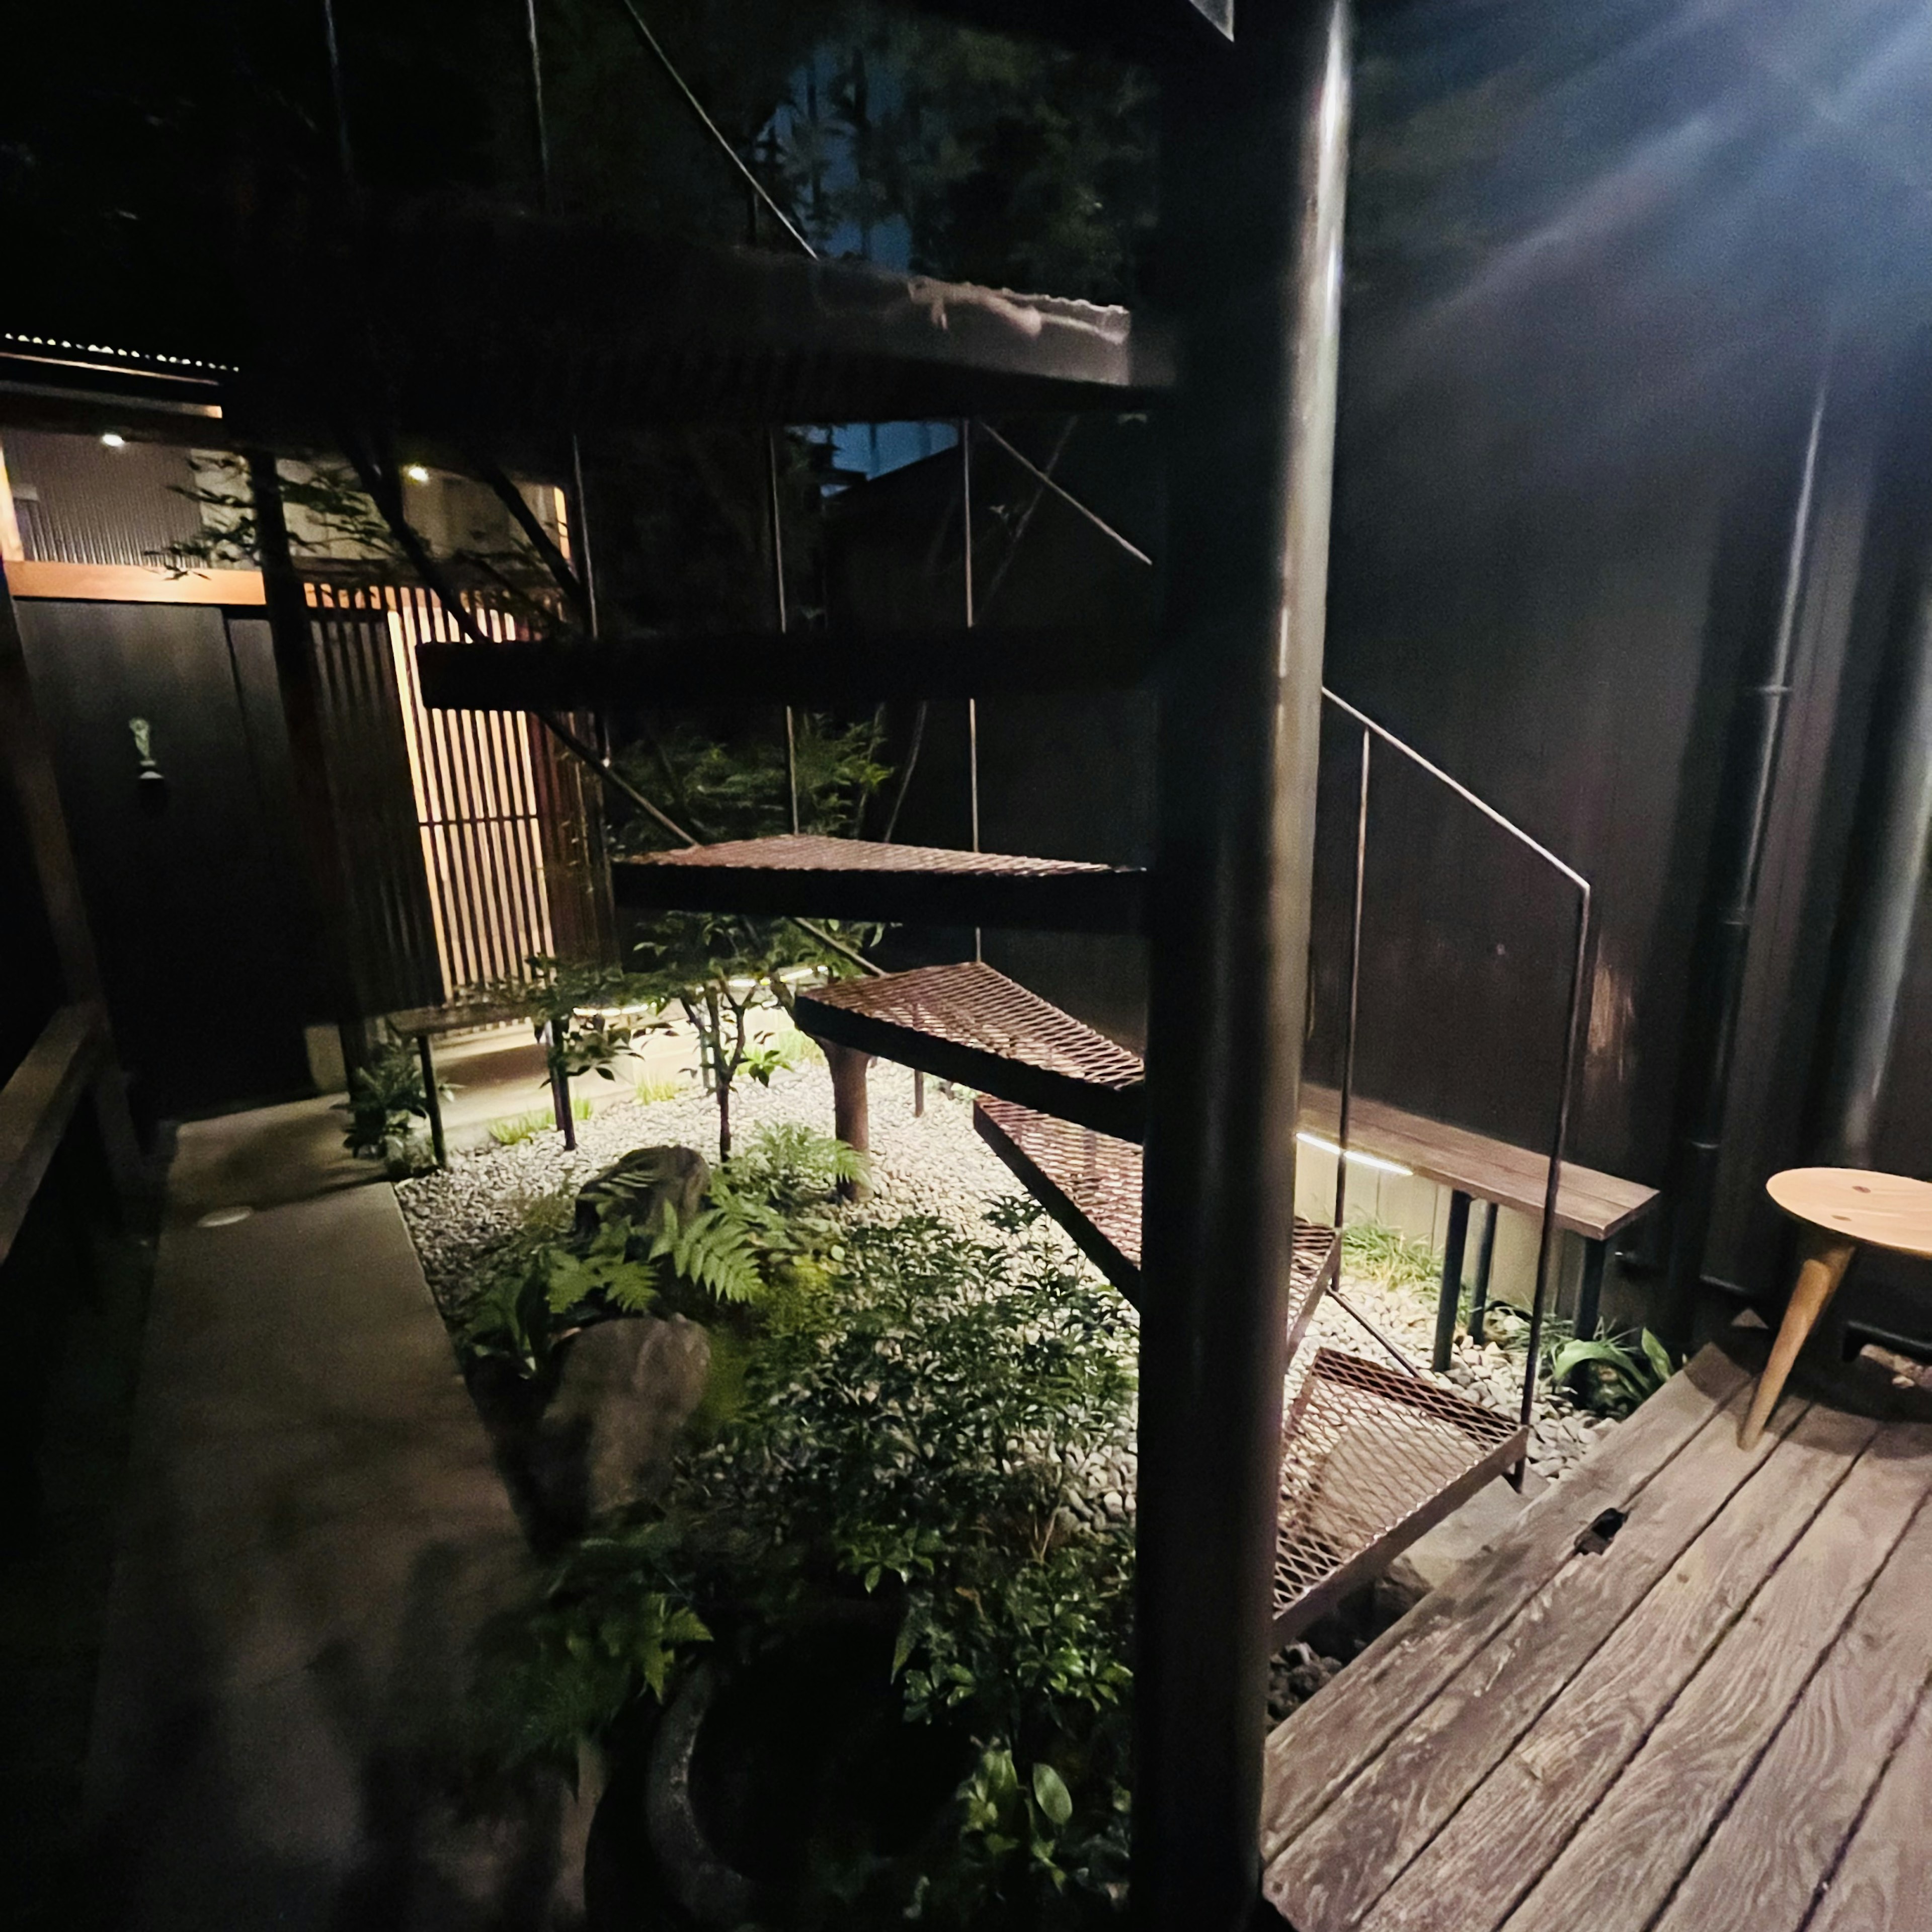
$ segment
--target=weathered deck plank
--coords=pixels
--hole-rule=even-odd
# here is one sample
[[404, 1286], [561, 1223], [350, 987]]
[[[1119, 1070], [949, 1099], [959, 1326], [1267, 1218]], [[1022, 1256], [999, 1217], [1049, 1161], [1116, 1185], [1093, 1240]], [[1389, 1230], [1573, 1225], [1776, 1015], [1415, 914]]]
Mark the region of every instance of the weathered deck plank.
[[[1376, 1932], [1412, 1932], [1442, 1926], [1444, 1900], [1455, 1900], [1458, 1925], [1488, 1929], [1506, 1921], [1642, 1746], [1646, 1736], [1790, 1549], [1810, 1528], [1876, 1430], [1871, 1421], [1820, 1408], [1810, 1411], [1618, 1624], [1595, 1629], [1600, 1645], [1586, 1670], [1499, 1758], [1445, 1831], [1406, 1870], [1362, 1924]], [[1740, 1460], [1728, 1410], [1717, 1442]], [[1320, 1932], [1292, 1912], [1300, 1932]]]
[[[1925, 1613], [1932, 1600], [1932, 1506], [1922, 1504], [1899, 1545], [1672, 1900], [1655, 1932], [1798, 1932], [1854, 1834], [1880, 1774], [1901, 1743], [1932, 1676]], [[1923, 1844], [1928, 1779], [1922, 1773], [1909, 1824]], [[1900, 1924], [1890, 1912], [1855, 1917], [1846, 1922], [1868, 1928]]]
[[1645, 1598], [1806, 1414], [1807, 1402], [1787, 1400], [1755, 1452], [1740, 1454], [1733, 1436], [1750, 1394], [1742, 1388], [1674, 1460], [1670, 1484], [1651, 1486], [1632, 1500], [1629, 1519], [1606, 1552], [1567, 1561], [1502, 1631], [1452, 1679], [1350, 1788], [1347, 1804], [1333, 1808], [1296, 1842], [1282, 1873], [1268, 1881], [1300, 1932], [1355, 1926], [1533, 1724], [1597, 1654], [1606, 1637]]
[[1887, 1767], [1874, 1798], [1806, 1932], [1932, 1932], [1932, 1883], [1928, 1883], [1927, 1792], [1932, 1790], [1932, 1695], [1922, 1697], [1904, 1741]]
[[1475, 1558], [1359, 1658], [1336, 1685], [1300, 1709], [1269, 1738], [1262, 1830], [1262, 1857], [1271, 1864], [1460, 1670], [1486, 1648], [1519, 1613], [1524, 1603], [1574, 1558], [1577, 1532], [1606, 1508], [1624, 1509], [1706, 1429], [1720, 1426], [1715, 1414], [1748, 1382], [1755, 1364], [1708, 1347], [1555, 1490], [1538, 1498], [1492, 1552]]
[[[1897, 1544], [1924, 1498], [1932, 1427], [1890, 1429], [1859, 1459], [1786, 1560], [1780, 1564], [1723, 1645], [1721, 1666], [1701, 1671], [1657, 1724], [1637, 1754], [1506, 1923], [1509, 1932], [1622, 1932], [1649, 1923], [1704, 1840]], [[1642, 1654], [1629, 1660], [1634, 1671], [1648, 1671], [1652, 1660]]]

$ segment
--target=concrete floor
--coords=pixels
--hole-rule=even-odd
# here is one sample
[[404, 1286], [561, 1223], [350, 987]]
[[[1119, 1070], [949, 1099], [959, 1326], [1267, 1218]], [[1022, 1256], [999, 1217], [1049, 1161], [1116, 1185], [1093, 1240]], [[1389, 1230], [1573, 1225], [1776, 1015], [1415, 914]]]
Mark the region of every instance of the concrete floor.
[[[530, 1574], [524, 1543], [388, 1187], [340, 1154], [340, 1114], [316, 1100], [184, 1126], [157, 1262], [88, 1762], [86, 1800], [107, 1923], [129, 1928], [532, 1928], [569, 1923], [583, 1820], [554, 1790], [510, 1814], [466, 1817], [458, 1804], [469, 1637]], [[208, 1210], [239, 1204], [255, 1211], [230, 1226], [196, 1226]]]

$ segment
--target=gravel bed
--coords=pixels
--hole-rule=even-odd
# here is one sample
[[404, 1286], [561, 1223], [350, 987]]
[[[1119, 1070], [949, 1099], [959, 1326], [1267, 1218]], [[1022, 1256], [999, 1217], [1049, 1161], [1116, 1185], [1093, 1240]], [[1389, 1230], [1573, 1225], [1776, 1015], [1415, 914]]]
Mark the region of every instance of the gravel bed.
[[[514, 1145], [452, 1154], [448, 1168], [398, 1184], [398, 1198], [437, 1302], [448, 1321], [459, 1319], [476, 1288], [477, 1259], [514, 1231], [528, 1207], [548, 1193], [578, 1185], [633, 1148], [682, 1144], [716, 1160], [718, 1122], [715, 1101], [694, 1088], [662, 1102], [610, 1103], [577, 1125], [578, 1149], [569, 1152], [554, 1130]], [[928, 1080], [924, 1116], [914, 1117], [912, 1076], [897, 1068], [877, 1068], [871, 1078], [869, 1100], [874, 1199], [860, 1211], [873, 1218], [926, 1212], [951, 1221], [982, 1239], [998, 1238], [982, 1217], [992, 1200], [1024, 1191], [973, 1130], [969, 1096]], [[801, 1124], [829, 1134], [833, 1117], [830, 1075], [820, 1062], [776, 1073], [769, 1089], [746, 1082], [732, 1090], [734, 1142], [741, 1148], [764, 1124]], [[1050, 1231], [1069, 1256], [1080, 1258], [1071, 1242]]]
[[[452, 1154], [448, 1168], [399, 1184], [398, 1199], [445, 1320], [460, 1321], [478, 1280], [478, 1261], [514, 1230], [530, 1204], [560, 1189], [575, 1186], [633, 1148], [652, 1144], [688, 1144], [715, 1159], [718, 1121], [714, 1100], [694, 1088], [675, 1098], [651, 1102], [614, 1102], [577, 1126], [578, 1148], [570, 1152], [553, 1130], [515, 1145]], [[914, 1117], [912, 1076], [902, 1069], [880, 1066], [872, 1075], [870, 1100], [874, 1198], [859, 1211], [872, 1218], [924, 1211], [950, 1220], [982, 1239], [998, 1239], [982, 1216], [993, 1199], [1021, 1192], [1018, 1182], [973, 1131], [969, 1096], [928, 1080], [924, 1116]], [[776, 1073], [769, 1089], [748, 1082], [733, 1091], [733, 1132], [741, 1145], [766, 1124], [801, 1123], [828, 1132], [833, 1117], [829, 1073], [820, 1062]], [[1345, 1272], [1343, 1288], [1352, 1304], [1415, 1362], [1427, 1358], [1433, 1334], [1433, 1294]], [[1532, 1433], [1531, 1468], [1547, 1480], [1558, 1480], [1612, 1424], [1576, 1408], [1562, 1393], [1540, 1389]], [[1504, 1412], [1514, 1414], [1520, 1400], [1521, 1359], [1492, 1342], [1480, 1349], [1462, 1338], [1446, 1382]], [[1383, 1359], [1377, 1344], [1334, 1302], [1324, 1300], [1310, 1327], [1310, 1340]], [[1132, 1492], [1131, 1450], [1115, 1483], [1101, 1484], [1098, 1494], [1110, 1513], [1125, 1513]], [[1075, 1265], [1091, 1266], [1050, 1223], [1042, 1224]]]

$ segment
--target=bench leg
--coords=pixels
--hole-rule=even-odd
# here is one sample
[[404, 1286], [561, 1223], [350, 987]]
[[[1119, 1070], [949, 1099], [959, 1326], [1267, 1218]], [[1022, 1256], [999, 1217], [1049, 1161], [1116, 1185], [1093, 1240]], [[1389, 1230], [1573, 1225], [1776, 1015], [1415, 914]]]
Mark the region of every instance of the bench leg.
[[1808, 1249], [1767, 1364], [1739, 1433], [1739, 1447], [1748, 1450], [1755, 1446], [1806, 1340], [1839, 1286], [1856, 1251], [1855, 1244], [1819, 1234], [1809, 1237]]
[[440, 1169], [448, 1166], [444, 1126], [441, 1111], [430, 1037], [427, 1032], [418, 1034], [416, 1043], [424, 1088], [435, 1165]]
[[1462, 1286], [1462, 1276], [1472, 1197], [1460, 1191], [1452, 1191], [1448, 1227], [1445, 1240], [1431, 1366], [1438, 1372], [1448, 1370], [1450, 1361]]
[[1485, 1327], [1486, 1308], [1499, 1211], [1498, 1204], [1488, 1202], [1482, 1236], [1479, 1244], [1476, 1276], [1472, 1293], [1472, 1306], [1467, 1332], [1479, 1348], [1486, 1342]]
[[1580, 1286], [1574, 1329], [1575, 1336], [1584, 1340], [1595, 1340], [1599, 1322], [1600, 1297], [1608, 1246], [1604, 1240], [1589, 1240], [1586, 1243], [1583, 1268]]

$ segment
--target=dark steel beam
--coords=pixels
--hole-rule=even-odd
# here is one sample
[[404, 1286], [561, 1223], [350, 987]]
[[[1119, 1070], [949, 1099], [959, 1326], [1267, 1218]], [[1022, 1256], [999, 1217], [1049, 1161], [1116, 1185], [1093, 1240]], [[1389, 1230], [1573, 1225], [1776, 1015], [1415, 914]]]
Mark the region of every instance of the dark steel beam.
[[1147, 674], [1148, 640], [1117, 630], [963, 628], [863, 634], [694, 634], [629, 640], [608, 637], [594, 645], [574, 640], [490, 645], [424, 643], [416, 648], [424, 704], [434, 709], [622, 711], [721, 700], [741, 703], [748, 692], [772, 704], [968, 698], [1132, 687]]
[[1139, 1426], [1132, 1906], [1139, 1925], [1165, 1932], [1233, 1932], [1255, 1910], [1300, 1072], [1309, 933], [1350, 100], [1350, 19], [1346, 0], [1245, 9], [1232, 58], [1177, 68], [1164, 91], [1162, 286], [1183, 326], [1180, 397], [1174, 415], [1170, 601], [1159, 680], [1160, 811], [1154, 886]]

